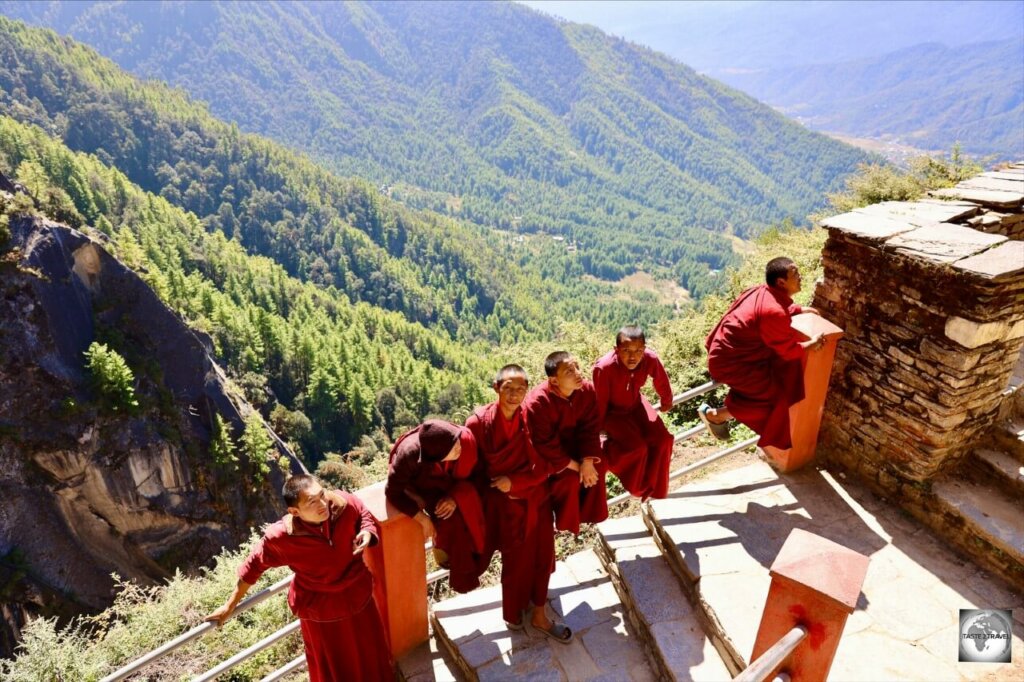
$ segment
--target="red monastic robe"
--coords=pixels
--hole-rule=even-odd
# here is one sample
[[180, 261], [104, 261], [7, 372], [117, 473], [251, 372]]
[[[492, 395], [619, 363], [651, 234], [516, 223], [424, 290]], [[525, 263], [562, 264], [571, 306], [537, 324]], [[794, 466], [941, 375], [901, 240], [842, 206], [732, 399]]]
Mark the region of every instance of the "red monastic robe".
[[739, 296], [706, 339], [709, 372], [713, 379], [731, 387], [724, 404], [733, 416], [760, 436], [758, 445], [786, 449], [792, 446], [789, 420], [789, 407], [803, 399], [802, 359], [806, 353], [799, 345], [801, 338], [791, 325], [791, 317], [802, 312], [784, 290], [763, 284], [746, 290]]
[[[523, 403], [527, 426], [535, 449], [547, 466], [550, 477], [550, 493], [557, 529], [578, 533], [581, 522], [598, 523], [608, 517], [605, 484], [607, 465], [602, 456], [600, 444], [600, 428], [595, 388], [588, 380], [567, 399], [563, 397], [545, 380], [528, 394]], [[571, 460], [581, 463], [584, 457], [596, 457], [595, 467], [598, 473], [598, 482], [590, 488], [582, 486], [578, 472], [567, 468]]]
[[[475, 441], [468, 431], [461, 429], [461, 454], [459, 459], [451, 462], [433, 462], [422, 459], [417, 428], [400, 436], [391, 449], [385, 495], [392, 505], [409, 516], [415, 516], [421, 509], [418, 503], [405, 492], [410, 491], [424, 501], [423, 509], [431, 518], [435, 528], [434, 546], [448, 554], [449, 583], [454, 590], [461, 593], [469, 592], [479, 586], [479, 577], [487, 568], [489, 561], [486, 544], [486, 522], [476, 478], [477, 458]], [[433, 513], [437, 504], [444, 496], [450, 496], [456, 501], [456, 512], [446, 519], [439, 518]]]
[[360, 554], [353, 556], [353, 540], [364, 529], [374, 535], [374, 544], [379, 536], [376, 520], [355, 496], [344, 492], [328, 493], [329, 519], [318, 525], [308, 524], [290, 514], [270, 526], [239, 569], [238, 575], [245, 583], [254, 584], [267, 569], [287, 565], [295, 574], [288, 596], [288, 605], [300, 621], [311, 682], [340, 682], [353, 679], [391, 681], [394, 677], [387, 636], [373, 596], [373, 579]]
[[508, 494], [489, 487], [485, 497], [485, 506], [488, 519], [488, 536], [502, 556], [502, 595], [503, 617], [508, 622], [519, 622], [523, 611], [531, 604], [542, 605], [546, 603], [550, 577], [555, 565], [553, 520], [547, 484], [548, 470], [533, 448], [520, 408], [511, 420], [505, 420], [495, 402], [476, 411], [466, 422], [476, 441], [479, 456], [487, 482], [500, 476], [508, 476], [512, 486]]
[[668, 479], [674, 440], [658, 413], [641, 393], [641, 389], [650, 377], [662, 404], [671, 404], [673, 395], [669, 379], [660, 360], [654, 352], [647, 348], [641, 361], [632, 372], [620, 362], [614, 350], [605, 355], [594, 365], [593, 376], [602, 427], [607, 437], [603, 443], [603, 451], [610, 470], [617, 475], [629, 494], [643, 499], [667, 497]]

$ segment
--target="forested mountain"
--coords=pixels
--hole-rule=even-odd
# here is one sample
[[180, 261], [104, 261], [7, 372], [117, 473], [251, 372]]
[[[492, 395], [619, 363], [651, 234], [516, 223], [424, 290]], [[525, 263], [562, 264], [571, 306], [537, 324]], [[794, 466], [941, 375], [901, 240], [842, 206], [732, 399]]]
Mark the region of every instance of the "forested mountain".
[[142, 83], [83, 45], [0, 17], [0, 111], [22, 121], [38, 124], [72, 148], [96, 154], [99, 159], [122, 170], [136, 184], [199, 216], [206, 227], [237, 237], [250, 252], [268, 256], [298, 278], [338, 290], [351, 299], [402, 312], [411, 320], [434, 325], [461, 339], [487, 337], [499, 342], [553, 333], [556, 320], [566, 318], [615, 323], [621, 319], [654, 320], [668, 313], [650, 298], [634, 303], [614, 299], [598, 310], [591, 302], [608, 294], [610, 288], [582, 279], [584, 259], [566, 253], [565, 246], [544, 242], [525, 244], [459, 220], [406, 209], [382, 196], [364, 181], [336, 177], [297, 153], [219, 121], [185, 95], [158, 83]]
[[892, 139], [922, 149], [949, 150], [958, 141], [966, 152], [978, 155], [996, 154], [999, 160], [1024, 159], [1024, 39], [1018, 38], [953, 47], [933, 43], [918, 45], [878, 57], [840, 63], [753, 71], [721, 75], [722, 79], [818, 129], [861, 137]]
[[731, 261], [729, 242], [717, 235], [730, 230], [744, 237], [787, 216], [800, 221], [864, 156], [855, 150], [810, 132], [746, 96], [726, 88], [665, 57], [584, 26], [560, 22], [510, 3], [260, 3], [2, 3], [2, 13], [49, 26], [86, 42], [134, 73], [175, 83], [208, 103], [215, 114], [304, 151], [338, 172], [370, 179], [407, 204], [459, 216], [489, 227], [561, 234], [578, 245], [578, 261], [589, 274], [613, 280], [639, 267], [672, 274], [684, 285], [699, 292], [707, 285], [706, 273]]
[[[140, 273], [156, 293], [194, 327], [211, 335], [217, 353], [251, 401], [266, 413], [282, 436], [302, 446], [311, 463], [327, 450], [345, 451], [362, 436], [381, 429], [385, 442], [395, 428], [410, 426], [429, 413], [445, 414], [483, 400], [488, 363], [482, 358], [484, 347], [457, 343], [440, 330], [434, 331], [366, 303], [351, 303], [336, 291], [298, 281], [270, 259], [248, 255], [238, 242], [204, 228], [196, 217], [133, 184], [123, 173], [100, 162], [96, 156], [73, 152], [38, 128], [1, 116], [0, 121], [0, 165], [40, 201], [40, 212], [74, 226], [90, 225], [111, 239], [111, 247], [122, 261]], [[115, 348], [131, 359], [130, 349]]]

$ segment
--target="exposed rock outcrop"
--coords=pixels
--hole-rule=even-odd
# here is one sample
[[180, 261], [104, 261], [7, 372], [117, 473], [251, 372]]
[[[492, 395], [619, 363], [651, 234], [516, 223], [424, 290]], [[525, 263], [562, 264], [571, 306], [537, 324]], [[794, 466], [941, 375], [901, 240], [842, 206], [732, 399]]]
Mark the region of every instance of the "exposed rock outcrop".
[[[237, 545], [254, 527], [282, 513], [277, 493], [284, 475], [275, 462], [266, 481], [244, 457], [236, 468], [218, 468], [207, 457], [214, 412], [239, 436], [251, 407], [231, 392], [224, 373], [213, 360], [210, 338], [188, 327], [137, 274], [114, 258], [97, 237], [43, 219], [24, 217], [11, 220], [9, 251], [0, 256], [0, 497], [0, 609], [4, 623], [0, 646], [7, 655], [27, 616], [99, 609], [111, 603], [113, 584], [111, 572], [146, 584], [203, 564], [224, 547]], [[126, 358], [135, 375], [139, 409], [130, 414], [100, 410], [87, 384], [84, 351], [100, 336]], [[274, 461], [284, 455], [293, 471], [302, 466], [278, 441]]]

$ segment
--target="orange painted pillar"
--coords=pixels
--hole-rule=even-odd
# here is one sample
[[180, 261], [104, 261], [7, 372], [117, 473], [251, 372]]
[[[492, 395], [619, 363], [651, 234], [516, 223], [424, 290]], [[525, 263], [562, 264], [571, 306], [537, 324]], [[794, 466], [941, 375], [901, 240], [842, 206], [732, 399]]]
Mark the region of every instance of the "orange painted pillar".
[[825, 345], [820, 349], [808, 352], [803, 361], [804, 399], [790, 407], [790, 425], [792, 445], [787, 451], [770, 446], [763, 448], [776, 468], [784, 473], [799, 469], [814, 458], [819, 430], [837, 345], [844, 331], [818, 315], [805, 313], [792, 317], [792, 325], [803, 337], [802, 341], [811, 338], [820, 332], [825, 334]]
[[855, 609], [867, 571], [869, 557], [802, 529], [793, 529], [770, 569], [772, 581], [751, 657], [752, 662], [795, 627], [802, 624], [808, 631], [808, 635], [781, 666], [765, 678], [770, 680], [781, 671], [789, 672], [792, 682], [820, 682], [826, 680], [847, 619]]
[[392, 654], [396, 659], [428, 639], [428, 627], [425, 540], [420, 524], [385, 501], [383, 481], [355, 493], [377, 519], [381, 527], [380, 543], [366, 550], [366, 563], [374, 577], [374, 597], [389, 635]]

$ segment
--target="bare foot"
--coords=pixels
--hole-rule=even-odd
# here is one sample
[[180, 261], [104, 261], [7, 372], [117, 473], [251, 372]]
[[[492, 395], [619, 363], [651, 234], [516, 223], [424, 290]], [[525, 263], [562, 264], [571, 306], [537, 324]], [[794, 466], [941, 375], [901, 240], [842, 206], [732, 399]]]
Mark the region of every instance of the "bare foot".
[[531, 614], [531, 625], [536, 628], [546, 630], [550, 630], [553, 624], [551, 620], [549, 619], [543, 606], [539, 607], [533, 607]]

